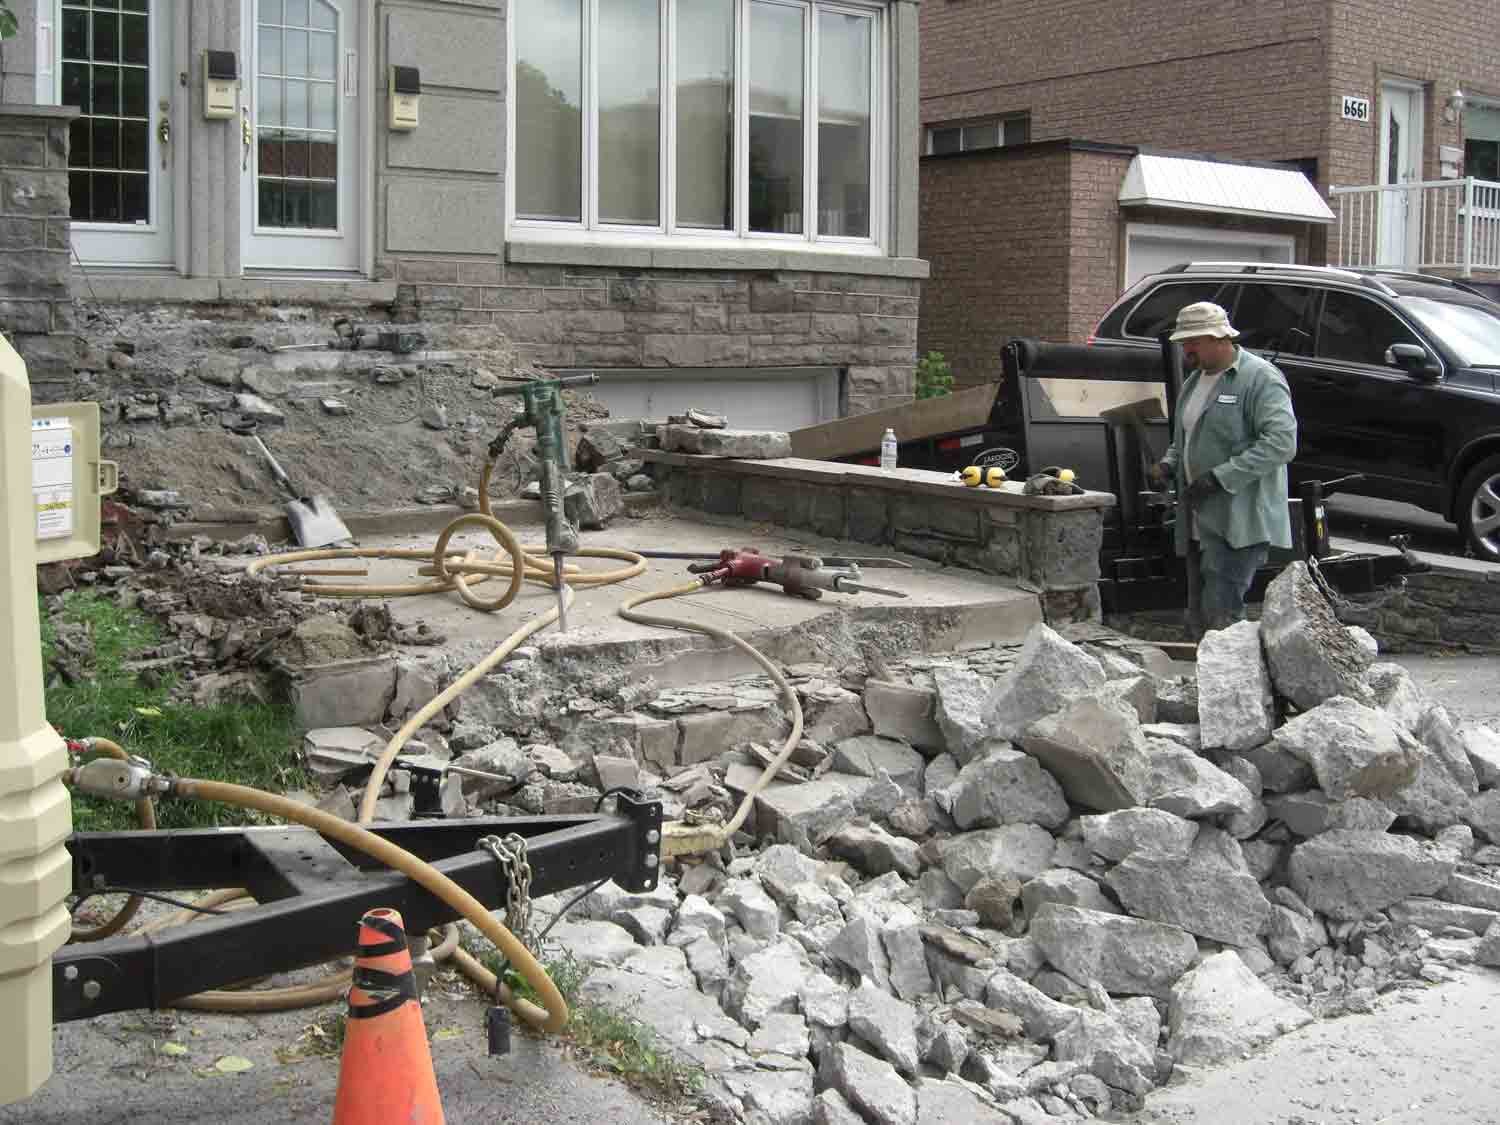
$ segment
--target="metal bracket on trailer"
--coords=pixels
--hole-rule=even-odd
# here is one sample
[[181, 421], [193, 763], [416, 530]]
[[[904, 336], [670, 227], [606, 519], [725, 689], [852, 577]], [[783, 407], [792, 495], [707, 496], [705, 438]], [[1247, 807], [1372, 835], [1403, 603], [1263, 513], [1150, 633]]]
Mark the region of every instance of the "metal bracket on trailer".
[[[319, 964], [351, 953], [358, 920], [368, 908], [393, 907], [401, 911], [409, 933], [420, 934], [457, 918], [448, 905], [402, 875], [305, 827], [78, 833], [69, 840], [75, 894], [115, 888], [165, 893], [242, 886], [262, 905], [157, 933], [66, 945], [53, 956], [53, 1021], [64, 1022], [118, 1011], [162, 1007], [191, 994], [270, 974]], [[636, 894], [655, 889], [658, 878], [662, 817], [660, 804], [620, 793], [615, 815], [500, 817], [369, 825], [369, 830], [432, 864], [493, 911], [508, 906], [508, 881], [491, 853], [478, 847], [479, 838], [517, 833], [526, 839], [534, 895], [543, 896], [610, 877]]]

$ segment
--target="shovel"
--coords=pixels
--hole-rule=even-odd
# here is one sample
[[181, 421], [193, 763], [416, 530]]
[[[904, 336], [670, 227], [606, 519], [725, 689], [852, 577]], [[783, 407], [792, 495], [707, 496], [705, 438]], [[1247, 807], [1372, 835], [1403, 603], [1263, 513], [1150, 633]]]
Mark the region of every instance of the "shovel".
[[261, 438], [253, 434], [252, 439], [268, 463], [277, 482], [291, 498], [285, 506], [286, 517], [297, 543], [304, 548], [315, 548], [353, 541], [353, 536], [329, 501], [322, 495], [308, 497], [300, 495]]

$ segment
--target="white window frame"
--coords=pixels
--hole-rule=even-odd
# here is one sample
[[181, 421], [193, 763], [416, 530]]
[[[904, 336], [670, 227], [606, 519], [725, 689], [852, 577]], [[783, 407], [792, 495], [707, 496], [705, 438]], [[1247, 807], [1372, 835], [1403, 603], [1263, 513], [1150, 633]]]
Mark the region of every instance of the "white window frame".
[[[653, 227], [603, 223], [598, 216], [598, 112], [594, 62], [600, 0], [583, 0], [582, 139], [583, 220], [579, 222], [517, 218], [514, 175], [506, 175], [507, 240], [584, 245], [640, 246], [644, 248], [765, 249], [873, 256], [885, 256], [890, 227], [891, 64], [889, 4], [862, 0], [735, 0], [733, 180], [733, 230], [679, 227], [676, 222], [676, 18], [679, 5], [692, 0], [659, 0], [661, 16], [660, 199], [661, 221]], [[750, 232], [748, 198], [749, 148], [748, 45], [752, 2], [774, 3], [803, 10], [804, 96], [803, 233]], [[818, 235], [817, 192], [818, 164], [818, 13], [824, 11], [854, 15], [871, 20], [870, 131], [870, 237]], [[507, 170], [516, 167], [515, 18], [507, 19]]]

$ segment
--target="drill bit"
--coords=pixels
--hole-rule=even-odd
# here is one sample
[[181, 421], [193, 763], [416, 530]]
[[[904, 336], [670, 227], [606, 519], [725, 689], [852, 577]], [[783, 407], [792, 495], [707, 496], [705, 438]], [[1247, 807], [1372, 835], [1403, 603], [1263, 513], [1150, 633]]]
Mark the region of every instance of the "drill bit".
[[558, 610], [558, 622], [560, 631], [564, 632], [568, 630], [566, 611], [566, 597], [564, 573], [564, 563], [566, 556], [563, 551], [557, 551], [553, 553]]

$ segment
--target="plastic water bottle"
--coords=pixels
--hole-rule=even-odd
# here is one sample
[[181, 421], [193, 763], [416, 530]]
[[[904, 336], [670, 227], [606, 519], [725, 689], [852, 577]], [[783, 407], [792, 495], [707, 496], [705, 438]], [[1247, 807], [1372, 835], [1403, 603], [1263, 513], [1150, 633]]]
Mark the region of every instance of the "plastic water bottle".
[[893, 429], [887, 428], [882, 436], [880, 458], [880, 467], [883, 472], [893, 471], [897, 466], [898, 452], [897, 438]]

